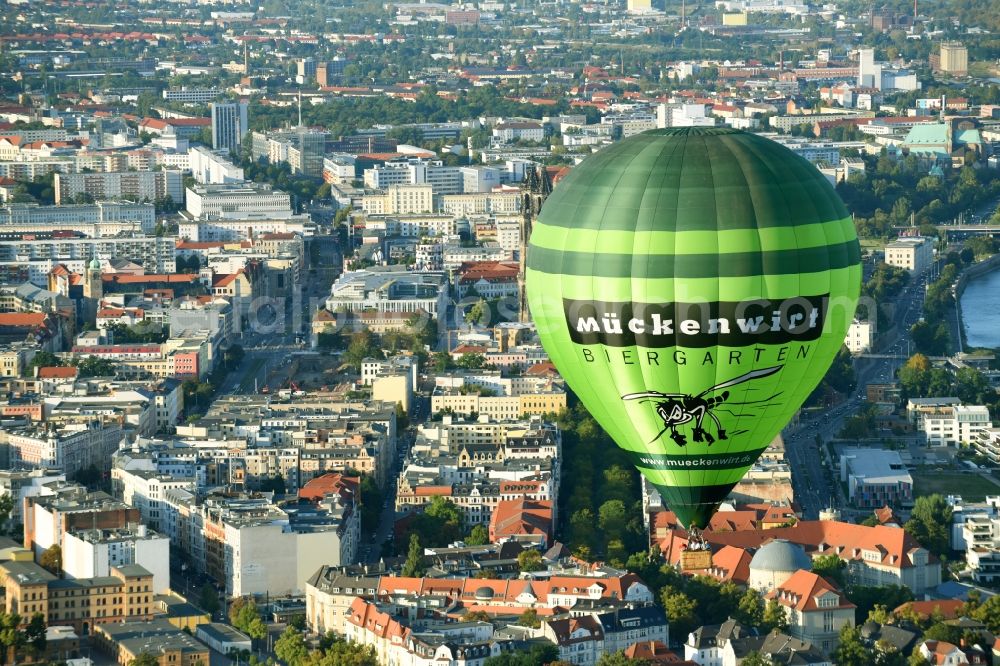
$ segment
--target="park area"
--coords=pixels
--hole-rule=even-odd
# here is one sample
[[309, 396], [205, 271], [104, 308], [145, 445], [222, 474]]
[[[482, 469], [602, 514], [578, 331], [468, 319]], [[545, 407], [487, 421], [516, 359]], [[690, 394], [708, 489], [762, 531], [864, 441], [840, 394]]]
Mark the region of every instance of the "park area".
[[1000, 484], [974, 472], [924, 470], [910, 472], [914, 482], [914, 496], [919, 497], [933, 494], [950, 495], [959, 495], [967, 502], [982, 502], [987, 495], [1000, 495]]

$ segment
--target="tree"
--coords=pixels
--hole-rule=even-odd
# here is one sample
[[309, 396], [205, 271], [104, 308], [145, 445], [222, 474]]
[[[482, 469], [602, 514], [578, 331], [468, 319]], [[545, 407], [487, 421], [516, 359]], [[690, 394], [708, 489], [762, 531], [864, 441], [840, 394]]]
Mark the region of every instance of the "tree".
[[54, 544], [44, 551], [40, 557], [39, 564], [44, 568], [57, 576], [61, 574], [62, 568], [62, 559], [61, 546]]
[[740, 662], [741, 666], [771, 666], [775, 663], [769, 659], [758, 651], [751, 651]]
[[869, 666], [871, 659], [868, 651], [861, 640], [860, 631], [857, 627], [846, 625], [841, 629], [839, 636], [839, 644], [834, 653], [834, 662], [840, 666]]
[[33, 375], [33, 369], [37, 367], [59, 367], [63, 365], [62, 360], [53, 353], [46, 351], [36, 352], [27, 367], [26, 375]]
[[833, 583], [843, 590], [846, 586], [846, 563], [833, 553], [815, 558], [813, 561], [812, 572]]
[[245, 633], [252, 639], [261, 640], [267, 637], [268, 632], [267, 625], [258, 614], [251, 619], [245, 628]]
[[767, 631], [771, 631], [775, 630], [784, 631], [788, 626], [788, 622], [787, 615], [782, 605], [775, 599], [768, 600], [763, 614], [762, 627]]
[[422, 576], [424, 572], [423, 559], [423, 551], [419, 537], [415, 534], [411, 534], [409, 544], [407, 557], [402, 569], [402, 576], [407, 577], [418, 577]]
[[483, 662], [483, 666], [538, 666], [557, 661], [559, 657], [559, 652], [557, 646], [550, 644], [534, 644], [528, 651], [512, 652], [488, 658]]
[[969, 614], [971, 618], [984, 623], [990, 631], [996, 633], [1000, 632], [1000, 595], [995, 595], [990, 597], [973, 609]]
[[597, 666], [650, 666], [651, 662], [644, 659], [631, 659], [625, 656], [624, 650], [616, 652], [603, 654], [597, 663]]
[[893, 618], [886, 605], [882, 604], [876, 604], [868, 614], [867, 621], [875, 622], [881, 625], [890, 624]]
[[754, 589], [748, 588], [741, 597], [738, 606], [738, 618], [741, 623], [747, 626], [758, 627], [763, 624], [765, 605], [761, 595]]
[[489, 544], [489, 535], [488, 530], [483, 524], [477, 524], [472, 529], [469, 535], [465, 540], [466, 545], [472, 546], [481, 545]]
[[609, 500], [601, 505], [598, 511], [599, 517], [598, 524], [601, 530], [608, 534], [609, 538], [616, 538], [620, 537], [626, 522], [626, 509], [624, 503], [620, 500]]
[[523, 613], [521, 615], [517, 623], [522, 626], [533, 628], [540, 628], [541, 622], [537, 612], [534, 608], [529, 608]]
[[354, 334], [343, 356], [343, 362], [353, 367], [356, 371], [360, 371], [362, 361], [366, 358], [381, 358], [382, 354], [372, 333], [365, 329]]
[[77, 365], [78, 373], [81, 378], [94, 377], [107, 377], [114, 376], [116, 366], [114, 361], [93, 356], [88, 356], [80, 361]]
[[291, 666], [297, 666], [303, 662], [309, 655], [309, 649], [301, 632], [292, 627], [288, 627], [274, 643], [274, 652], [280, 660]]
[[24, 639], [32, 654], [36, 656], [40, 656], [44, 654], [47, 641], [46, 634], [46, 625], [44, 617], [41, 613], [34, 613], [24, 631]]
[[238, 344], [233, 344], [225, 350], [223, 357], [223, 361], [227, 369], [232, 370], [238, 368], [246, 355], [242, 346]]
[[206, 582], [200, 590], [199, 601], [201, 608], [214, 617], [215, 613], [220, 609], [221, 605], [215, 587]]
[[159, 666], [159, 661], [155, 656], [147, 652], [141, 652], [135, 659], [131, 661], [129, 666]]
[[[252, 638], [256, 638], [251, 633], [251, 627], [255, 619], [260, 621], [260, 616], [258, 608], [252, 598], [246, 597], [239, 597], [230, 604], [229, 611], [230, 623], [235, 627], [250, 636]], [[266, 634], [266, 625], [265, 627], [265, 636]]]
[[25, 634], [21, 630], [22, 619], [18, 614], [14, 613], [9, 614], [0, 612], [0, 646], [3, 646], [4, 650], [0, 651], [0, 659], [6, 663], [6, 657], [9, 655], [13, 657], [15, 663], [17, 663], [17, 654], [20, 648], [24, 645], [26, 638]]
[[929, 496], [917, 497], [910, 518], [903, 528], [916, 539], [920, 544], [939, 557], [947, 553], [950, 549], [950, 539], [949, 534], [952, 512], [951, 508], [940, 494], [934, 494]]
[[0, 494], [0, 535], [7, 534], [7, 523], [14, 508], [14, 501], [12, 497], [9, 493]]
[[545, 566], [542, 560], [541, 553], [537, 550], [530, 548], [519, 553], [517, 557], [518, 561], [518, 565], [521, 572], [531, 572], [544, 570]]
[[490, 618], [489, 614], [481, 610], [479, 611], [466, 612], [461, 618], [463, 622], [489, 622]]
[[875, 586], [861, 586], [855, 585], [847, 588], [846, 595], [849, 600], [857, 606], [856, 614], [858, 618], [866, 618], [871, 611], [880, 603], [887, 608], [893, 609], [913, 599], [913, 595], [909, 588], [897, 585]]
[[276, 494], [282, 495], [286, 493], [286, 486], [284, 478], [282, 474], [278, 473], [272, 477], [261, 482], [260, 485], [260, 490], [263, 492], [272, 492]]
[[697, 625], [696, 604], [686, 593], [670, 586], [665, 586], [661, 592], [661, 599], [670, 627], [676, 627], [676, 635], [687, 636]]

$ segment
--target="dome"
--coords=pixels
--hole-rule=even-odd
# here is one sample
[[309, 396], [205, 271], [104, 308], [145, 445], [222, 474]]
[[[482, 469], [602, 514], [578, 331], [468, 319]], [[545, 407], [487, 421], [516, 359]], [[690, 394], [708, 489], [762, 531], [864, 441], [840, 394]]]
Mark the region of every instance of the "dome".
[[99, 259], [95, 256], [89, 263], [88, 268], [93, 271], [101, 271], [101, 263]]
[[475, 593], [475, 598], [478, 600], [483, 600], [492, 599], [494, 594], [493, 589], [487, 586], [484, 586], [477, 589]]
[[761, 570], [785, 572], [793, 572], [802, 569], [811, 570], [812, 561], [801, 546], [780, 539], [776, 539], [765, 544], [755, 553], [749, 565], [750, 570]]

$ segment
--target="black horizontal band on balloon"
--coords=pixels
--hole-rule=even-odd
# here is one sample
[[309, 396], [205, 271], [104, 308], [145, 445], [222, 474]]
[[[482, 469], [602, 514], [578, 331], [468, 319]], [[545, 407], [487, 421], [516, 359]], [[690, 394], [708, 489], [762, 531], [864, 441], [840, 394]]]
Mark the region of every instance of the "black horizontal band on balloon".
[[575, 344], [625, 347], [666, 348], [670, 347], [705, 348], [718, 346], [739, 347], [759, 344], [778, 345], [793, 342], [809, 342], [818, 339], [823, 333], [830, 294], [783, 299], [752, 299], [737, 302], [665, 303], [660, 304], [563, 299], [563, 309], [570, 338]]
[[627, 451], [635, 466], [644, 469], [664, 471], [692, 471], [707, 470], [736, 469], [752, 465], [767, 447], [758, 449], [735, 452], [676, 455], [631, 451]]
[[549, 274], [594, 277], [638, 279], [656, 279], [667, 278], [690, 279], [728, 277], [742, 278], [759, 275], [795, 275], [821, 272], [854, 266], [860, 262], [861, 255], [859, 242], [855, 239], [838, 244], [798, 249], [711, 254], [625, 254], [575, 251], [532, 246], [528, 248], [527, 265], [529, 269]]

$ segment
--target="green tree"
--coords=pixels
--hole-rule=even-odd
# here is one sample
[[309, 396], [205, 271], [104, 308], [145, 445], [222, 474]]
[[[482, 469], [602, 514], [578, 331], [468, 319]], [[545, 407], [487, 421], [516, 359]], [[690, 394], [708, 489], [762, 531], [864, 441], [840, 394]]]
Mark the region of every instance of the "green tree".
[[21, 630], [22, 619], [18, 614], [14, 613], [9, 614], [0, 612], [0, 645], [4, 648], [0, 653], [0, 658], [6, 663], [5, 659], [8, 655], [13, 657], [13, 663], [18, 663], [18, 651], [22, 648], [25, 643], [26, 637], [25, 633]]
[[650, 666], [651, 662], [644, 659], [631, 659], [625, 656], [624, 650], [616, 652], [603, 654], [597, 662], [597, 666]]
[[865, 618], [877, 605], [881, 604], [888, 608], [893, 609], [913, 599], [913, 595], [909, 588], [897, 585], [877, 586], [862, 586], [854, 585], [848, 587], [846, 591], [847, 598], [857, 606], [856, 613], [858, 618]]
[[47, 641], [46, 632], [46, 624], [43, 614], [35, 612], [24, 631], [24, 640], [31, 653], [36, 656], [40, 656], [44, 655]]
[[259, 615], [250, 620], [246, 626], [245, 633], [252, 639], [257, 640], [261, 640], [267, 637], [268, 632], [267, 625]]
[[282, 495], [286, 493], [286, 487], [285, 480], [282, 474], [278, 473], [273, 476], [273, 477], [266, 479], [260, 483], [260, 490], [263, 492], [272, 492], [276, 494]]
[[159, 662], [155, 656], [147, 652], [141, 652], [137, 657], [130, 662], [129, 666], [158, 666]]
[[772, 631], [776, 629], [783, 632], [788, 626], [788, 622], [787, 615], [782, 605], [775, 599], [769, 599], [766, 604], [763, 616], [762, 626], [765, 631]]
[[238, 344], [233, 344], [225, 350], [223, 357], [223, 361], [227, 369], [234, 370], [240, 366], [245, 356], [245, 352], [242, 346]]
[[750, 651], [740, 662], [741, 666], [771, 666], [775, 663], [758, 651]]
[[349, 345], [343, 356], [343, 362], [352, 367], [356, 372], [360, 370], [361, 363], [366, 358], [382, 358], [382, 354], [372, 333], [366, 329], [353, 334]]
[[289, 666], [297, 666], [305, 661], [309, 654], [308, 648], [301, 632], [289, 626], [285, 630], [274, 645], [274, 651], [276, 656], [283, 662]]
[[473, 546], [489, 544], [489, 533], [487, 528], [481, 524], [477, 524], [472, 529], [465, 541], [466, 545]]
[[758, 591], [748, 587], [739, 600], [737, 618], [743, 625], [754, 627], [760, 627], [763, 623], [765, 607], [764, 601]]
[[520, 572], [531, 572], [544, 570], [545, 568], [541, 553], [537, 550], [530, 548], [519, 553], [517, 557]]
[[483, 666], [539, 666], [552, 663], [559, 659], [559, 652], [557, 646], [550, 644], [535, 644], [525, 651], [508, 653], [488, 658], [483, 662]]
[[14, 501], [12, 496], [9, 493], [0, 494], [0, 535], [5, 535], [8, 531], [8, 525], [7, 525], [14, 507]]
[[29, 376], [33, 375], [34, 368], [39, 367], [59, 367], [63, 365], [62, 360], [53, 353], [46, 351], [36, 352], [28, 365], [26, 374]]
[[[233, 626], [242, 631], [252, 638], [257, 638], [252, 633], [255, 629], [259, 634], [259, 627], [255, 625], [254, 620], [260, 621], [260, 613], [253, 599], [249, 597], [239, 597], [230, 604], [229, 611], [230, 622]], [[266, 634], [266, 624], [265, 626], [265, 636]]]
[[846, 588], [846, 562], [842, 560], [835, 554], [828, 554], [813, 559], [812, 571], [842, 589]]
[[408, 552], [406, 560], [403, 566], [401, 574], [406, 577], [418, 577], [423, 576], [424, 572], [423, 559], [423, 549], [421, 545], [419, 537], [415, 534], [411, 534], [409, 542]]
[[44, 568], [57, 576], [61, 574], [62, 568], [62, 558], [61, 547], [55, 543], [43, 552], [39, 560], [39, 564]]
[[984, 623], [991, 632], [996, 633], [1000, 633], [1000, 595], [994, 595], [982, 602], [969, 612], [971, 618]]
[[626, 509], [624, 503], [620, 500], [609, 500], [601, 505], [598, 512], [599, 517], [598, 524], [601, 530], [608, 534], [609, 538], [619, 538], [624, 528], [626, 521]]
[[697, 626], [697, 608], [695, 603], [685, 592], [670, 586], [665, 586], [661, 592], [661, 600], [670, 626], [676, 628], [676, 636], [685, 637]]
[[78, 375], [82, 378], [95, 377], [111, 377], [115, 375], [116, 366], [114, 361], [93, 356], [89, 356], [77, 362]]
[[868, 650], [861, 641], [860, 631], [857, 627], [846, 625], [841, 629], [839, 636], [839, 644], [833, 655], [835, 663], [839, 666], [870, 666], [871, 658]]
[[916, 539], [920, 544], [939, 557], [946, 554], [950, 549], [950, 538], [949, 533], [951, 522], [952, 510], [941, 494], [933, 494], [928, 496], [918, 497], [915, 501], [910, 520], [904, 525], [904, 529]]
[[536, 610], [532, 608], [529, 608], [521, 614], [518, 620], [518, 625], [534, 628], [539, 628], [542, 623]]
[[205, 583], [200, 591], [199, 598], [199, 603], [202, 609], [206, 611], [214, 617], [215, 613], [219, 611], [221, 606], [216, 589], [210, 583]]

